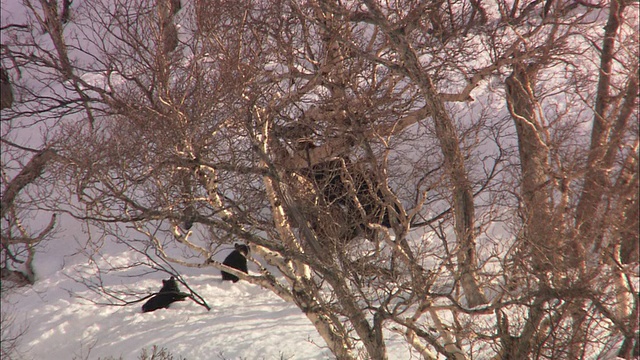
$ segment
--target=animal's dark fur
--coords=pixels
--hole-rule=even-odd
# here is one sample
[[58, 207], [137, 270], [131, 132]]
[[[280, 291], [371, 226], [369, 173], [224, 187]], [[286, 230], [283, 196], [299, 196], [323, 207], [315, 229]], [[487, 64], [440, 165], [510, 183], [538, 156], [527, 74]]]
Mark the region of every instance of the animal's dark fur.
[[[248, 274], [247, 261], [246, 257], [249, 252], [249, 247], [246, 245], [238, 244], [234, 244], [235, 250], [228, 255], [224, 260], [223, 264], [231, 267], [241, 271]], [[223, 281], [229, 280], [235, 282], [239, 281], [239, 278], [236, 276], [228, 273], [224, 271], [221, 271]]]
[[149, 312], [154, 311], [158, 309], [164, 308], [168, 308], [171, 303], [178, 301], [183, 301], [190, 295], [185, 293], [180, 292], [177, 282], [173, 276], [168, 280], [162, 280], [163, 285], [159, 292], [145, 303], [142, 307], [142, 312]]

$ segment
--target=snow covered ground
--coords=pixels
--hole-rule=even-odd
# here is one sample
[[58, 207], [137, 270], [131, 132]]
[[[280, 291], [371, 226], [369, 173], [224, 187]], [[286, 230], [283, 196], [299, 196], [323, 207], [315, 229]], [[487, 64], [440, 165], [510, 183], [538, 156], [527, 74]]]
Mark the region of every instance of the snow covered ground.
[[[1, 305], [16, 316], [16, 325], [28, 326], [22, 338], [20, 349], [24, 359], [95, 359], [113, 356], [125, 359], [136, 359], [143, 348], [150, 349], [154, 344], [165, 348], [175, 355], [193, 359], [331, 359], [330, 351], [323, 349], [323, 342], [307, 319], [298, 309], [265, 290], [245, 282], [222, 284], [218, 272], [185, 277], [191, 287], [206, 299], [212, 309], [208, 311], [190, 300], [172, 304], [170, 309], [163, 309], [148, 313], [141, 313], [141, 303], [120, 307], [97, 305], [77, 297], [98, 298], [71, 278], [79, 264], [55, 272], [37, 282], [33, 287], [23, 288], [12, 294]], [[129, 287], [140, 292], [158, 290], [161, 285], [162, 273], [149, 275], [142, 279], [130, 279]], [[105, 281], [115, 283], [114, 278], [106, 277]]]
[[[89, 258], [77, 252], [80, 247], [72, 235], [78, 236], [82, 232], [69, 221], [63, 221], [67, 226], [58, 238], [47, 242], [35, 259], [37, 280], [34, 285], [12, 290], [2, 301], [2, 310], [15, 317], [14, 330], [27, 329], [19, 344], [20, 356], [16, 359], [50, 360], [103, 359], [107, 358], [138, 359], [143, 349], [150, 350], [155, 345], [168, 350], [176, 360], [181, 357], [191, 360], [239, 360], [330, 359], [334, 358], [310, 322], [296, 306], [281, 299], [269, 291], [243, 281], [236, 283], [222, 282], [219, 270], [208, 267], [200, 269], [176, 268], [191, 288], [204, 298], [211, 307], [210, 311], [190, 300], [173, 303], [170, 308], [147, 313], [141, 313], [142, 302], [125, 306], [98, 305], [94, 303], [106, 301], [77, 281], [83, 279], [97, 281], [96, 264], [106, 269], [105, 262], [123, 267], [136, 261], [137, 254], [123, 249], [121, 245], [110, 243], [103, 244], [100, 257]], [[140, 274], [139, 269], [124, 269], [118, 272], [102, 273], [101, 278], [106, 288], [140, 293], [127, 299], [133, 300], [158, 291], [169, 275], [164, 273]], [[407, 345], [399, 334], [387, 331], [390, 359], [411, 359]], [[222, 260], [232, 249], [216, 255], [216, 260]], [[180, 285], [181, 292], [188, 289]]]
[[[86, 256], [76, 254], [77, 248], [73, 240], [56, 239], [48, 243], [36, 260], [37, 281], [35, 285], [13, 290], [2, 302], [2, 311], [14, 317], [13, 331], [27, 329], [21, 339], [17, 359], [51, 360], [118, 359], [138, 359], [143, 349], [150, 351], [154, 345], [166, 349], [177, 359], [231, 360], [334, 359], [310, 322], [298, 308], [260, 287], [241, 281], [235, 284], [221, 281], [219, 271], [212, 268], [195, 269], [183, 268], [178, 269], [191, 288], [204, 298], [211, 307], [210, 311], [190, 300], [173, 303], [170, 308], [147, 313], [141, 313], [142, 302], [124, 306], [97, 305], [105, 300], [76, 280], [97, 280], [96, 264], [104, 266], [104, 262], [122, 266], [134, 262], [136, 254], [123, 250], [115, 244], [106, 244], [102, 247], [103, 255], [90, 261]], [[101, 274], [104, 285], [111, 290], [125, 290], [139, 293], [128, 298], [133, 300], [158, 291], [169, 275], [162, 273], [140, 275], [137, 269], [125, 269], [121, 271]], [[386, 331], [389, 359], [416, 359], [417, 355], [412, 355], [400, 335]], [[599, 358], [615, 359], [614, 352]], [[223, 258], [231, 249], [218, 255]], [[187, 290], [180, 284], [182, 292]]]
[[[87, 260], [78, 256], [65, 258], [66, 265], [58, 270], [53, 269], [61, 263], [60, 254], [40, 254], [39, 279], [34, 286], [21, 288], [14, 292], [2, 302], [3, 310], [14, 314], [16, 329], [21, 326], [27, 329], [20, 343], [21, 359], [95, 359], [109, 357], [137, 359], [143, 349], [149, 349], [154, 345], [165, 348], [176, 356], [194, 359], [331, 359], [331, 355], [309, 321], [299, 309], [260, 287], [245, 282], [221, 283], [219, 271], [210, 268], [203, 269], [200, 274], [185, 275], [185, 279], [192, 288], [205, 298], [211, 307], [210, 311], [190, 300], [172, 304], [170, 309], [163, 309], [148, 313], [141, 313], [142, 302], [122, 307], [99, 305], [81, 298], [100, 300], [95, 294], [72, 279], [80, 274], [87, 277]], [[103, 276], [106, 286], [123, 287], [143, 293], [157, 291], [166, 275], [156, 273], [140, 277], [122, 277], [118, 274]]]

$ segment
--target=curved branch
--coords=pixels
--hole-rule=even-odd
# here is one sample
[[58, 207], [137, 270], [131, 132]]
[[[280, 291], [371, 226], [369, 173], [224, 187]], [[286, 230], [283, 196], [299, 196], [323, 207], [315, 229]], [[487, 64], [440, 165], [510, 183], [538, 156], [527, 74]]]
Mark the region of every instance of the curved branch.
[[11, 180], [6, 187], [0, 203], [0, 217], [4, 217], [8, 209], [13, 206], [14, 201], [19, 192], [28, 185], [36, 180], [42, 173], [47, 164], [56, 154], [55, 150], [45, 149], [32, 157], [30, 161], [25, 166], [16, 177]]

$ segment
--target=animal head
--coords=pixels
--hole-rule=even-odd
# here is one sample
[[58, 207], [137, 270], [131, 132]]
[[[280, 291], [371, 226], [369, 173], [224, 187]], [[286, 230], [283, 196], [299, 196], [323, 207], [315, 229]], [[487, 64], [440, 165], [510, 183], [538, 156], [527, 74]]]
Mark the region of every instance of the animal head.
[[178, 284], [177, 283], [176, 278], [172, 276], [170, 279], [166, 280], [162, 279], [163, 284], [162, 289], [161, 287], [160, 293], [167, 292], [179, 292]]
[[246, 256], [249, 252], [250, 251], [248, 246], [247, 245], [235, 243], [234, 246], [237, 251]]

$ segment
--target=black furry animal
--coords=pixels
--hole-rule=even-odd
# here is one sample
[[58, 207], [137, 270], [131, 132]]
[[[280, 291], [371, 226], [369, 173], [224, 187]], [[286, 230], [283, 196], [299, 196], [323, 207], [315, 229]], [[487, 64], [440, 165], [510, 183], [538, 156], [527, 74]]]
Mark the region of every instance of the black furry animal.
[[[246, 245], [234, 243], [235, 250], [228, 255], [224, 260], [223, 264], [241, 271], [248, 274], [247, 261], [246, 257], [249, 252], [249, 247]], [[239, 278], [236, 276], [228, 273], [224, 271], [221, 271], [223, 281], [229, 280], [235, 282], [239, 281]]]
[[185, 293], [180, 292], [177, 282], [173, 276], [168, 280], [162, 280], [163, 285], [159, 292], [145, 303], [142, 307], [142, 312], [149, 312], [154, 311], [158, 309], [164, 308], [168, 308], [171, 303], [178, 301], [184, 301], [190, 295]]

